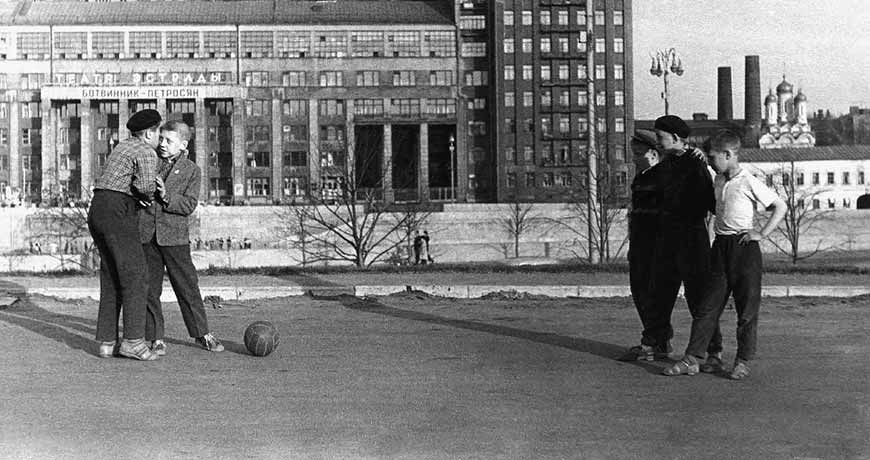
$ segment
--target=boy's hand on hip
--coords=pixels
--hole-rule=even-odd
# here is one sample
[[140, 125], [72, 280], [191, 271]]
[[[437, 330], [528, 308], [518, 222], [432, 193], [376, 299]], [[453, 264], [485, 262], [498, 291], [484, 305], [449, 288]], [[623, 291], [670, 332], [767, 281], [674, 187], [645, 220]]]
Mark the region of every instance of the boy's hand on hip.
[[759, 231], [754, 230], [750, 230], [742, 236], [738, 243], [743, 244], [747, 244], [752, 241], [759, 241], [765, 238], [763, 236]]

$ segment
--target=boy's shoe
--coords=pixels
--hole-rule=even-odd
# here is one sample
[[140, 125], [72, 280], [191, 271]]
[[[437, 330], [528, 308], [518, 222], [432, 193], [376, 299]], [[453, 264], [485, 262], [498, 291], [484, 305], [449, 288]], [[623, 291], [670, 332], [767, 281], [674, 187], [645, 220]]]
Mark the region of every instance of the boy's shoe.
[[212, 333], [208, 333], [203, 336], [195, 339], [196, 343], [205, 349], [209, 351], [215, 352], [219, 352], [224, 351], [224, 347], [217, 338], [216, 339]]
[[733, 380], [741, 380], [746, 378], [750, 375], [750, 370], [747, 362], [742, 360], [736, 360], [734, 367], [729, 376]]
[[134, 340], [124, 339], [121, 343], [118, 351], [121, 356], [144, 361], [152, 361], [157, 359], [157, 355], [150, 350], [144, 339], [140, 339]]
[[663, 375], [671, 376], [684, 375], [696, 375], [699, 371], [699, 365], [697, 359], [691, 355], [687, 355], [671, 366], [663, 370]]
[[707, 373], [719, 373], [724, 371], [724, 366], [721, 353], [717, 353], [713, 354], [708, 354], [705, 362], [700, 365], [700, 372]]
[[151, 351], [155, 353], [156, 355], [161, 356], [166, 356], [166, 343], [162, 340], [155, 340], [151, 347]]
[[110, 358], [115, 356], [119, 356], [118, 350], [119, 348], [119, 344], [113, 340], [112, 342], [101, 342], [99, 346], [98, 356], [102, 358]]
[[617, 359], [620, 361], [653, 361], [657, 358], [666, 358], [672, 350], [669, 342], [662, 346], [656, 346], [640, 345], [632, 347], [624, 354]]

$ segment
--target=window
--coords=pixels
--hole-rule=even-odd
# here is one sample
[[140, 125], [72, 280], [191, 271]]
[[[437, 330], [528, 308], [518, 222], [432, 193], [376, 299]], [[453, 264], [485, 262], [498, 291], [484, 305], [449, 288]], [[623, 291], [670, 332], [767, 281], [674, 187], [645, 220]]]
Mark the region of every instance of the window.
[[600, 91], [596, 93], [596, 105], [601, 106], [607, 105], [606, 104], [606, 94], [604, 91]]
[[858, 173], [857, 184], [860, 185], [864, 185], [865, 183], [865, 174], [863, 171], [859, 171]]
[[50, 36], [48, 32], [19, 32], [17, 35], [17, 50], [18, 56], [22, 59], [36, 60], [48, 58], [50, 46]]
[[54, 54], [55, 58], [64, 59], [82, 59], [87, 57], [87, 32], [54, 32]]
[[270, 194], [269, 178], [261, 177], [254, 178], [247, 178], [247, 191], [249, 196], [269, 196]]
[[768, 173], [765, 177], [765, 183], [768, 187], [772, 187], [774, 184], [773, 175], [769, 174]]
[[488, 82], [488, 75], [486, 71], [474, 70], [476, 71], [467, 71], [465, 74], [465, 82], [466, 86], [487, 86]]
[[215, 58], [226, 58], [235, 57], [237, 50], [237, 34], [233, 31], [207, 31], [203, 33], [203, 46], [206, 57]]
[[98, 102], [97, 109], [98, 113], [106, 115], [107, 114], [119, 114], [119, 102], [113, 101], [102, 100]]
[[536, 183], [535, 178], [535, 174], [531, 172], [527, 172], [526, 174], [525, 172], [525, 184], [526, 188], [534, 188]]
[[351, 33], [351, 57], [379, 57], [384, 55], [385, 42], [382, 32], [367, 32], [357, 31]]
[[307, 166], [307, 151], [293, 150], [295, 151], [284, 152], [284, 156], [283, 161], [285, 166], [298, 167], [303, 167]]
[[379, 79], [379, 75], [380, 75], [378, 71], [358, 71], [356, 75], [356, 85], [360, 87], [375, 87], [380, 85]]
[[832, 172], [828, 172], [827, 175], [827, 182], [825, 182], [829, 185], [831, 185], [835, 184], [835, 174]]
[[206, 102], [206, 107], [210, 116], [231, 116], [233, 112], [233, 105], [232, 100], [210, 100]]
[[347, 53], [347, 39], [346, 32], [319, 32], [314, 36], [313, 51], [314, 57], [325, 58], [346, 57]]
[[550, 38], [546, 37], [542, 37], [540, 43], [540, 49], [541, 53], [550, 53], [551, 51], [551, 43]]
[[828, 208], [830, 209], [834, 209], [835, 207], [835, 200], [831, 199], [828, 199]]
[[282, 86], [289, 87], [302, 87], [306, 86], [306, 77], [304, 71], [290, 71], [282, 73]]
[[429, 57], [452, 57], [456, 55], [455, 36], [452, 31], [426, 31], [424, 34], [424, 41], [429, 53]]
[[345, 112], [344, 109], [344, 100], [337, 100], [325, 99], [319, 101], [319, 116], [343, 116]]
[[534, 161], [534, 151], [532, 146], [530, 145], [525, 145], [524, 147], [523, 154], [523, 158], [525, 162], [529, 163]]
[[0, 128], [0, 145], [4, 145], [4, 146], [8, 145], [8, 129], [4, 128]]
[[482, 136], [486, 135], [486, 123], [482, 121], [468, 121], [468, 131], [470, 135], [475, 136]]
[[541, 132], [544, 137], [548, 137], [552, 136], [552, 122], [551, 117], [547, 116], [541, 116]]
[[819, 185], [820, 183], [820, 174], [816, 172], [815, 172], [813, 173], [812, 174], [812, 185]]
[[551, 90], [547, 89], [543, 89], [541, 93], [541, 104], [542, 108], [544, 108], [551, 107], [552, 103], [552, 94]]
[[521, 14], [522, 16], [522, 25], [531, 26], [532, 24], [532, 11], [528, 10], [523, 10]]
[[567, 10], [558, 10], [557, 13], [557, 19], [558, 25], [563, 26], [567, 26], [569, 21], [569, 19], [568, 21], [569, 15]]
[[383, 99], [356, 99], [354, 102], [354, 113], [357, 115], [383, 115], [384, 113]]
[[311, 52], [311, 40], [308, 32], [276, 31], [276, 41], [278, 56], [284, 58], [300, 58], [310, 56]]
[[319, 73], [319, 87], [343, 87], [343, 72], [339, 71], [324, 71]]
[[618, 10], [614, 10], [616, 11], [613, 11], [613, 25], [623, 25], [624, 23], [624, 15], [623, 11]]
[[268, 58], [272, 57], [273, 51], [273, 31], [241, 31], [241, 51], [242, 57], [249, 58]]
[[549, 81], [551, 78], [551, 70], [550, 66], [545, 64], [541, 66], [541, 79], [544, 81]]
[[40, 118], [40, 102], [20, 102], [21, 118]]
[[41, 133], [41, 129], [27, 128], [23, 128], [22, 131], [22, 137], [21, 139], [22, 145], [31, 145], [36, 144], [40, 142]]
[[813, 209], [820, 209], [820, 200], [818, 199], [813, 199], [812, 206]]
[[0, 102], [0, 119], [4, 119], [8, 118], [8, 103], [4, 102]]
[[621, 133], [625, 131], [625, 122], [624, 118], [619, 117], [614, 119], [614, 131], [618, 133]]
[[505, 150], [505, 160], [509, 163], [515, 163], [516, 159], [516, 155], [515, 150], [513, 147], [506, 147]]
[[271, 132], [270, 125], [251, 125], [245, 127], [245, 140], [247, 143], [260, 142], [269, 142], [271, 138]]
[[345, 130], [344, 126], [336, 125], [325, 125], [320, 127], [320, 139], [325, 141], [332, 142], [343, 142], [345, 139]]
[[[4, 171], [8, 171], [9, 169], [9, 155], [4, 154], [0, 154], [0, 170]], [[5, 188], [6, 183], [0, 183], [0, 188]]]
[[542, 187], [549, 188], [549, 187], [553, 187], [554, 183], [554, 174], [551, 172], [547, 172], [542, 175]]
[[505, 131], [508, 133], [515, 133], [516, 131], [516, 124], [514, 119], [512, 118], [506, 118], [505, 121]]
[[595, 41], [595, 52], [598, 53], [602, 53], [606, 52], [606, 42], [604, 38], [596, 38]]
[[20, 81], [20, 85], [21, 89], [31, 89], [35, 90], [40, 89], [43, 85], [46, 78], [45, 74], [37, 73], [29, 73], [21, 75]]
[[540, 11], [540, 24], [545, 26], [549, 26], [551, 23], [551, 16], [550, 11], [549, 11], [544, 10]]
[[507, 26], [513, 26], [514, 24], [514, 15], [513, 11], [505, 11], [504, 14], [504, 25]]
[[552, 162], [552, 152], [551, 147], [549, 143], [544, 143], [541, 147], [541, 151], [540, 149], [541, 154], [540, 156], [544, 163], [548, 163]]
[[577, 121], [577, 128], [578, 134], [582, 136], [583, 135], [588, 132], [588, 119], [583, 116], [579, 116], [576, 121]]
[[529, 133], [533, 133], [535, 130], [535, 124], [534, 119], [530, 118], [528, 118], [524, 120], [524, 132]]
[[587, 49], [587, 43], [586, 36], [585, 32], [582, 32], [576, 41], [576, 52], [579, 53], [586, 53]]
[[307, 125], [286, 125], [282, 126], [282, 144], [286, 146], [287, 145], [294, 142], [306, 142], [308, 139], [308, 129]]
[[600, 133], [604, 133], [606, 130], [606, 120], [602, 118], [598, 118], [596, 121], [597, 127], [597, 131]]
[[843, 172], [842, 177], [842, 184], [845, 185], [849, 185], [850, 183], [850, 172]]
[[570, 78], [569, 69], [569, 65], [567, 64], [559, 64], [558, 69], [558, 78], [561, 80], [569, 80]]
[[573, 185], [573, 178], [570, 172], [561, 172], [556, 178], [556, 185], [562, 187], [569, 187]]
[[450, 70], [442, 70], [438, 71], [431, 71], [429, 77], [429, 82], [430, 86], [450, 86], [454, 84], [453, 77], [453, 72]]
[[283, 180], [284, 184], [283, 195], [286, 197], [302, 197], [306, 195], [306, 177], [284, 177]]
[[147, 31], [140, 31], [136, 32], [132, 31], [129, 34], [129, 50], [133, 57], [141, 59], [146, 58], [157, 58], [162, 51], [162, 36], [161, 32]]
[[199, 32], [193, 31], [168, 31], [166, 34], [166, 52], [168, 58], [193, 58], [199, 55]]
[[559, 134], [566, 136], [570, 133], [570, 119], [566, 116], [560, 116], [559, 119]]
[[515, 188], [516, 186], [516, 173], [512, 172], [508, 172], [506, 176], [506, 184], [508, 188]]
[[396, 99], [392, 99], [392, 112], [393, 114], [409, 116], [420, 116], [420, 100], [415, 98], [398, 98]]
[[568, 107], [570, 104], [570, 94], [569, 90], [565, 89], [563, 89], [559, 91], [559, 105], [562, 107]]
[[246, 114], [248, 117], [259, 116], [269, 116], [270, 114], [271, 100], [246, 100], [245, 103]]
[[581, 107], [587, 106], [588, 104], [588, 98], [587, 93], [585, 89], [581, 89], [577, 91], [577, 105]]
[[534, 104], [534, 93], [530, 91], [527, 91], [523, 92], [523, 106], [526, 107], [532, 107]]
[[416, 86], [416, 71], [410, 70], [405, 71], [394, 71], [392, 81], [393, 86]]
[[414, 31], [408, 32], [394, 32], [388, 33], [387, 42], [389, 50], [388, 53], [391, 53], [393, 57], [418, 57], [420, 54], [420, 37], [418, 32]]
[[264, 87], [269, 86], [269, 71], [251, 71], [249, 72], [244, 72], [244, 78], [245, 86], [252, 87]]
[[624, 66], [621, 64], [615, 64], [613, 69], [614, 73], [613, 79], [617, 80], [622, 80], [624, 77]]
[[625, 161], [625, 147], [622, 145], [616, 145], [614, 148], [614, 158], [619, 161]]
[[616, 53], [623, 53], [624, 51], [624, 40], [621, 38], [615, 38], [613, 44], [613, 52]]
[[533, 79], [533, 66], [531, 65], [523, 65], [522, 68], [522, 79], [525, 81], [529, 81]]
[[595, 78], [598, 79], [604, 79], [606, 78], [605, 73], [605, 65], [603, 64], [596, 64], [595, 67]]
[[569, 43], [569, 39], [566, 37], [559, 37], [558, 40], [559, 52], [563, 54], [566, 54], [570, 52]]
[[307, 116], [307, 111], [308, 101], [303, 99], [295, 99], [293, 100], [287, 100], [283, 101], [282, 105], [282, 109], [283, 115], [296, 118], [296, 117], [301, 118]]
[[531, 53], [533, 48], [533, 42], [531, 38], [523, 38], [522, 41], [522, 52], [525, 53]]
[[427, 113], [431, 115], [455, 115], [456, 111], [456, 104], [454, 99], [444, 98], [427, 99]]
[[594, 15], [594, 24], [597, 25], [605, 25], [605, 11], [603, 10], [595, 10]]
[[588, 75], [587, 72], [586, 64], [585, 63], [581, 63], [576, 65], [576, 79], [582, 81], [586, 80]]
[[504, 78], [506, 81], [510, 81], [514, 80], [515, 76], [515, 69], [513, 65], [505, 65], [504, 68]]
[[167, 111], [170, 113], [187, 113], [191, 114], [195, 113], [195, 105], [194, 100], [168, 100], [167, 103]]
[[247, 166], [252, 168], [257, 167], [269, 167], [270, 159], [270, 152], [266, 151], [256, 151], [252, 152], [248, 151], [247, 154]]
[[466, 43], [462, 43], [461, 56], [466, 57], [486, 57], [486, 43], [480, 42], [468, 42]]
[[617, 106], [624, 106], [624, 92], [622, 91], [614, 91], [614, 105]]
[[460, 29], [465, 30], [482, 30], [486, 29], [486, 21], [485, 16], [481, 15], [470, 15], [466, 16], [461, 16], [460, 21]]
[[801, 173], [797, 173], [795, 180], [796, 185], [801, 186], [805, 185], [804, 184], [805, 179], [804, 178], [804, 173], [800, 172]]
[[474, 98], [473, 100], [469, 100], [468, 103], [468, 108], [471, 110], [482, 110], [486, 108], [486, 98]]
[[504, 93], [505, 101], [505, 107], [514, 107], [515, 103], [515, 93], [513, 92], [506, 92]]

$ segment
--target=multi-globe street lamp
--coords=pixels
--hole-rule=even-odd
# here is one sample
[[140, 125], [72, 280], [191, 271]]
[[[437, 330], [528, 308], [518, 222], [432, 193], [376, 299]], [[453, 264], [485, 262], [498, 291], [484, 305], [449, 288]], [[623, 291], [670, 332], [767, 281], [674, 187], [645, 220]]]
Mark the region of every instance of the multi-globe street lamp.
[[663, 77], [664, 90], [661, 94], [665, 107], [665, 115], [669, 115], [669, 104], [668, 100], [669, 94], [668, 79], [668, 75], [672, 73], [681, 76], [684, 72], [681, 59], [678, 57], [674, 48], [657, 51], [655, 55], [651, 55], [651, 61], [650, 74], [656, 77]]

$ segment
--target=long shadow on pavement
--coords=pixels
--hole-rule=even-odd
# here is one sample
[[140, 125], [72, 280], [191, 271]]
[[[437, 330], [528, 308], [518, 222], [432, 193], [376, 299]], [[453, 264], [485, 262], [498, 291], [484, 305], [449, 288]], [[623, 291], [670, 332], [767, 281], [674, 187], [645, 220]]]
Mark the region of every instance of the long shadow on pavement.
[[[622, 346], [594, 340], [577, 337], [571, 337], [545, 332], [540, 332], [474, 321], [449, 318], [427, 313], [390, 307], [369, 298], [364, 299], [343, 295], [331, 297], [317, 297], [322, 299], [336, 300], [348, 309], [364, 312], [384, 315], [402, 319], [417, 321], [517, 338], [591, 354], [608, 359], [615, 360], [626, 351]], [[661, 374], [662, 368], [643, 361], [624, 362], [641, 367], [653, 374]]]

